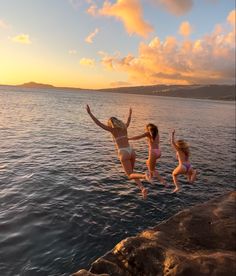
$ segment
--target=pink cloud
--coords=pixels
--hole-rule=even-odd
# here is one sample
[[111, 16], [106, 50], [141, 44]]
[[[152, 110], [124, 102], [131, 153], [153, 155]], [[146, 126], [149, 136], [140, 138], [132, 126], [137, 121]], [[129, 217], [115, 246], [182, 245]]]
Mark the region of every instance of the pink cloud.
[[131, 83], [136, 84], [155, 84], [159, 83], [168, 84], [182, 84], [205, 83], [234, 83], [235, 79], [235, 28], [233, 27], [228, 31], [217, 25], [215, 29], [212, 33], [194, 41], [189, 40], [179, 41], [174, 37], [168, 37], [162, 42], [157, 36], [148, 43], [140, 43], [138, 56], [135, 56], [130, 54], [123, 57], [119, 55], [109, 55], [103, 53], [101, 62], [105, 66], [109, 66], [110, 70], [115, 70], [119, 72], [126, 72]]
[[182, 22], [179, 28], [179, 32], [182, 36], [187, 37], [192, 33], [192, 28], [189, 22], [187, 21], [183, 21], [185, 22]]

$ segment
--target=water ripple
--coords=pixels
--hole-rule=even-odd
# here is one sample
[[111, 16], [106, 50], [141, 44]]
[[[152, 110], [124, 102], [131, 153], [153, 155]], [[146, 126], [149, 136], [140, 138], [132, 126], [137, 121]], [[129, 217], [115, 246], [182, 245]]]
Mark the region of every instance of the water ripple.
[[[81, 267], [86, 268], [94, 260], [109, 250], [122, 239], [136, 234], [144, 229], [153, 227], [159, 222], [184, 209], [231, 190], [235, 189], [235, 104], [211, 101], [188, 100], [138, 96], [97, 93], [50, 91], [23, 91], [0, 91], [1, 100], [0, 175], [0, 274], [5, 276], [20, 275], [68, 275]], [[159, 125], [161, 136], [162, 157], [158, 165], [160, 173], [172, 184], [171, 173], [176, 165], [175, 155], [169, 144], [169, 133], [174, 127], [177, 131], [177, 136], [187, 138], [191, 145], [193, 165], [199, 169], [198, 179], [194, 185], [190, 185], [181, 176], [182, 193], [171, 195], [171, 188], [167, 189], [157, 183], [153, 187], [144, 182], [149, 189], [148, 200], [143, 201], [136, 186], [124, 176], [110, 135], [95, 126], [84, 110], [86, 103], [90, 103], [95, 113], [105, 123], [111, 114], [125, 120], [130, 106], [133, 106], [133, 118], [129, 130], [130, 137], [143, 132], [145, 124], [151, 121]], [[137, 152], [136, 171], [144, 171], [147, 152], [146, 141], [136, 141], [132, 143]]]

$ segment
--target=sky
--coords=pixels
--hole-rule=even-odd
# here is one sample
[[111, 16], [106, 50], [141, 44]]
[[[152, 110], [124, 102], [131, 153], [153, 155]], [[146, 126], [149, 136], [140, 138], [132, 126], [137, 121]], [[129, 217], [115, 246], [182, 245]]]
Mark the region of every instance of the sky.
[[16, 85], [32, 81], [65, 87], [75, 87], [91, 89], [111, 87], [164, 84], [235, 84], [235, 0], [83, 0], [0, 0], [0, 84]]

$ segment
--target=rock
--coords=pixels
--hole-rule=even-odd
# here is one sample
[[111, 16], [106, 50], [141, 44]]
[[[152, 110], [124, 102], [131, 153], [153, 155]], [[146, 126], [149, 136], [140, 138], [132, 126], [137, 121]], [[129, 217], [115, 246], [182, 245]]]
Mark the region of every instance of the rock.
[[89, 271], [82, 270], [72, 275], [77, 276], [93, 276], [97, 275], [104, 276], [154, 276], [163, 275], [167, 276], [178, 275], [189, 276], [210, 275], [219, 276], [236, 275], [236, 207], [235, 202], [236, 196], [236, 192], [232, 192], [208, 202], [183, 211], [161, 223], [153, 229], [144, 231], [135, 237], [130, 237], [117, 244], [115, 248], [93, 263]]

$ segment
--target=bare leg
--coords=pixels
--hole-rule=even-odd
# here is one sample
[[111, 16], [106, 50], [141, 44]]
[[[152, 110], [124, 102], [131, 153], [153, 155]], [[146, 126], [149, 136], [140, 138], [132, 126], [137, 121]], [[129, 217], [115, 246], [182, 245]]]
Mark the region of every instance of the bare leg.
[[187, 172], [187, 179], [190, 184], [191, 182], [191, 176], [192, 174], [191, 170], [188, 174]]
[[153, 181], [152, 180], [155, 175], [154, 174], [156, 162], [156, 160], [155, 156], [153, 156], [149, 151], [149, 157], [147, 161], [146, 162], [146, 163], [148, 170], [149, 175], [147, 175], [148, 180], [152, 185], [153, 183]]
[[133, 173], [134, 162], [135, 160], [135, 155], [134, 158], [128, 159], [121, 159], [121, 163], [123, 167], [125, 172], [129, 179], [133, 179], [138, 187], [141, 191], [143, 198], [146, 199], [148, 191], [142, 184], [140, 180], [141, 179], [145, 179], [145, 174], [135, 173]]
[[173, 183], [174, 181], [175, 189], [174, 188], [173, 193], [176, 192], [180, 191], [180, 187], [177, 176], [180, 174], [184, 174], [185, 172], [183, 170], [182, 166], [177, 166], [179, 167], [176, 167], [172, 173]]
[[196, 179], [197, 170], [194, 170], [192, 167], [187, 174], [187, 178], [189, 183], [193, 184], [193, 183]]
[[194, 183], [194, 182], [196, 179], [197, 174], [197, 170], [195, 170], [197, 169], [193, 170], [190, 180], [190, 183]]
[[131, 160], [130, 158], [132, 168], [132, 172], [133, 172], [135, 164], [136, 158], [136, 154], [134, 150], [131, 155]]
[[[145, 180], [149, 181], [148, 176], [146, 174], [136, 173], [133, 172], [134, 168], [134, 167], [136, 156], [136, 155], [134, 151], [131, 156], [130, 162], [131, 160], [132, 173], [131, 173], [128, 175], [129, 179], [147, 179]], [[121, 162], [124, 168], [123, 162], [127, 160], [122, 161], [121, 159]], [[125, 168], [124, 169], [125, 171]]]
[[154, 171], [154, 176], [157, 177], [158, 181], [164, 185], [166, 188], [167, 186], [167, 184], [165, 179], [161, 176], [157, 170]]

